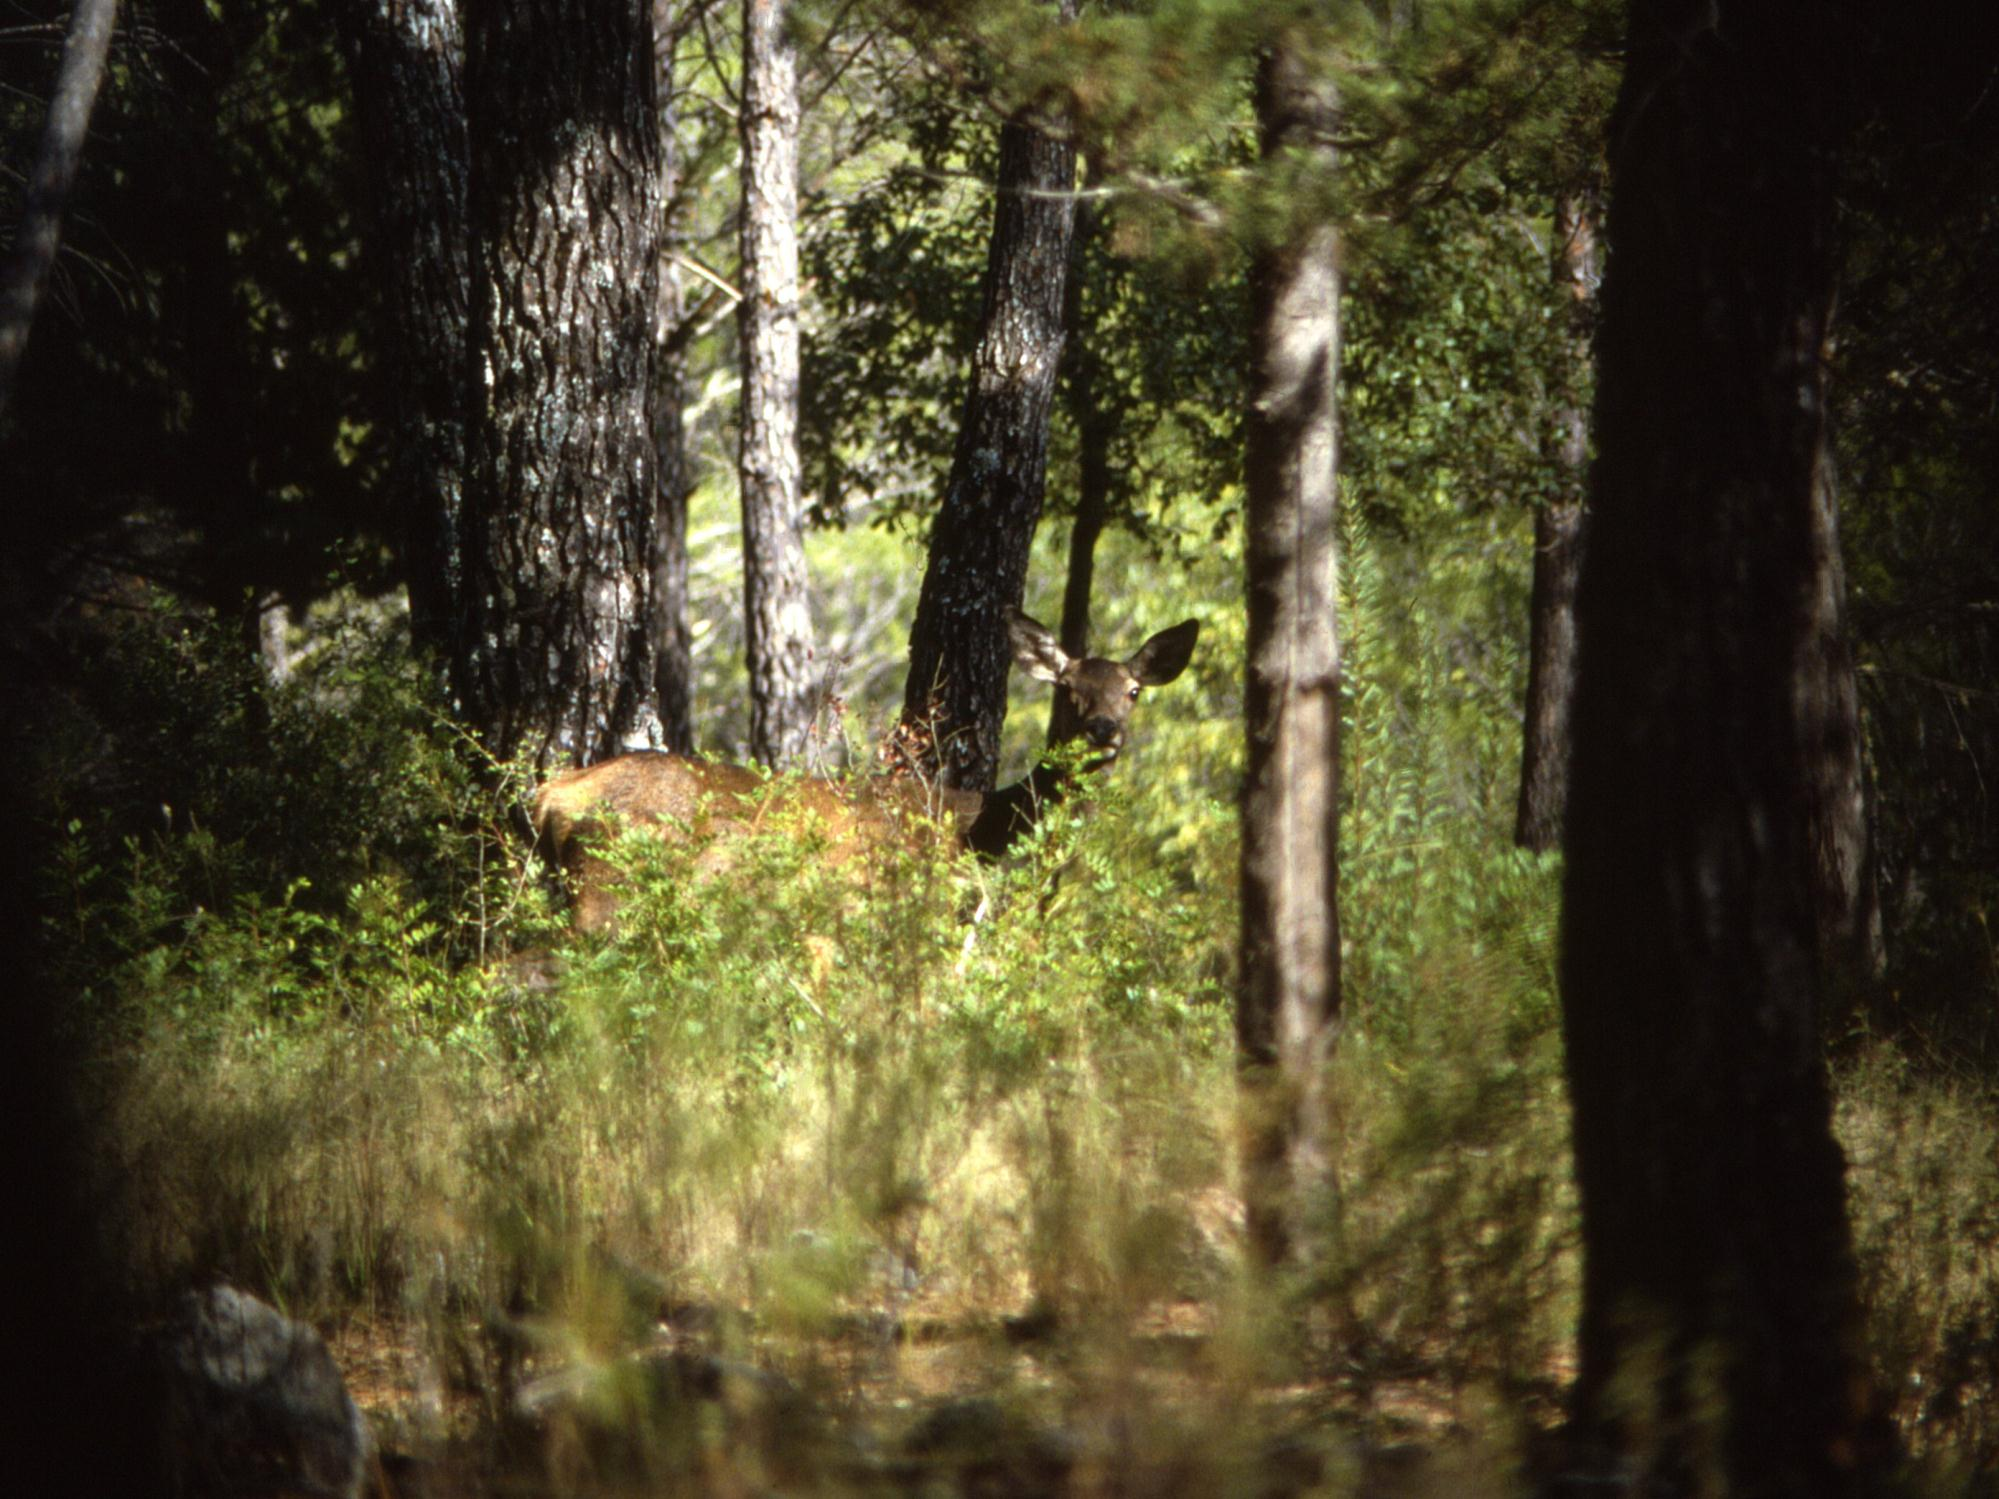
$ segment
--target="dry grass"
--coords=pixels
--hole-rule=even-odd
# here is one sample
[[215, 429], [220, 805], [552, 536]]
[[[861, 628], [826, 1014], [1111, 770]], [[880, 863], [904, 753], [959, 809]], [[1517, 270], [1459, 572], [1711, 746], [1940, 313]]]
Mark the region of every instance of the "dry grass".
[[1880, 1044], [1847, 1065], [1841, 1078], [1837, 1127], [1849, 1159], [1850, 1203], [1873, 1357], [1883, 1393], [1912, 1453], [1944, 1492], [1976, 1472], [1999, 1471], [1999, 1100], [1991, 1086], [1919, 1070], [1893, 1049]]
[[[192, 1033], [160, 1025], [118, 1045], [104, 1075], [105, 1191], [123, 1196], [131, 1261], [150, 1285], [222, 1274], [320, 1322], [393, 1451], [427, 1455], [433, 1491], [488, 1491], [528, 1472], [534, 1492], [881, 1490], [988, 1484], [988, 1492], [1245, 1492], [1493, 1495], [1526, 1492], [1571, 1369], [1579, 1249], [1543, 923], [1512, 942], [1413, 941], [1402, 978], [1358, 984], [1337, 1064], [1337, 1181], [1305, 1272], [1279, 1284], [1246, 1272], [1234, 1173], [1234, 1074], [1219, 990], [1234, 921], [1225, 896], [1127, 880], [1107, 898], [1087, 842], [1057, 880], [1052, 861], [973, 893], [949, 867], [910, 867], [883, 901], [811, 875], [788, 842], [757, 877], [699, 894], [669, 866], [638, 869], [621, 942], [570, 952], [552, 992], [513, 991], [496, 975], [439, 1029], [411, 1018], [442, 990], [419, 965], [373, 962], [370, 1000], [280, 1025], [247, 1005]], [[1839, 1095], [1873, 1354], [1930, 1490], [1953, 1493], [1994, 1462], [1999, 1430], [1999, 1137], [1989, 1095], [1909, 1070], [1882, 1049], [1843, 1071]], [[962, 924], [975, 893], [997, 897], [987, 924]]]

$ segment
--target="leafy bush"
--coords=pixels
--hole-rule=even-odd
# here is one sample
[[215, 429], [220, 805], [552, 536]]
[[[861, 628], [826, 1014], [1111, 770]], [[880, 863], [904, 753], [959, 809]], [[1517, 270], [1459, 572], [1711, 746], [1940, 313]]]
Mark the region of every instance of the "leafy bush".
[[214, 1026], [298, 1021], [308, 1013], [357, 1015], [436, 1035], [465, 1020], [481, 981], [460, 974], [466, 960], [498, 952], [502, 926], [531, 930], [543, 904], [506, 848], [520, 777], [486, 764], [430, 703], [431, 688], [390, 627], [347, 619], [280, 685], [221, 627], [161, 609], [111, 626], [38, 751], [34, 780], [52, 854], [42, 884], [44, 948], [55, 981], [78, 997], [72, 1012], [86, 1024]]
[[[1106, 1423], [1220, 1483], [1262, 1461], [1274, 1380], [1301, 1380], [1377, 1436], [1456, 1430], [1485, 1463], [1470, 1492], [1501, 1490], [1530, 1428], [1554, 1421], [1570, 1355], [1578, 1261], [1554, 995], [1556, 868], [1507, 846], [1510, 735], [1482, 672], [1461, 669], [1481, 609], [1468, 558], [1417, 599], [1397, 545], [1350, 537], [1344, 1023], [1334, 1071], [1333, 1190], [1300, 1276], [1258, 1281], [1241, 1263], [1230, 1007], [1236, 930], [1232, 698], [1241, 640], [1220, 613], [1194, 668], [1141, 726], [1149, 743], [998, 868], [952, 857], [938, 840], [845, 860], [832, 831], [775, 803], [721, 853], [631, 829], [610, 850], [627, 883], [614, 938], [563, 937], [509, 830], [524, 781], [467, 756], [389, 640], [358, 630], [284, 688], [267, 687], [216, 637], [166, 630], [122, 644], [161, 721], [126, 726], [117, 743], [155, 748], [74, 777], [47, 885], [47, 940], [96, 1045], [87, 1081], [104, 1127], [98, 1192], [141, 1280], [223, 1273], [335, 1321], [369, 1308], [498, 1415], [520, 1385], [557, 1364], [616, 1395], [663, 1308], [703, 1308], [712, 1346], [875, 1420], [929, 1379], [997, 1401], [1011, 1419]], [[1869, 1343], [1918, 1450], [1943, 1465], [1991, 1440], [1992, 1248], [1989, 1100], [1892, 1067], [1885, 1051], [1853, 1062], [1841, 1082], [1859, 1256], [1875, 1315]], [[1309, 1430], [1333, 1473], [1368, 1471], [1344, 1439]], [[1136, 601], [1155, 620], [1204, 607], [1172, 595]], [[933, 1356], [890, 1335], [919, 1327], [940, 1345]], [[288, 817], [255, 806], [284, 786]], [[667, 1463], [719, 1460], [700, 1444]]]

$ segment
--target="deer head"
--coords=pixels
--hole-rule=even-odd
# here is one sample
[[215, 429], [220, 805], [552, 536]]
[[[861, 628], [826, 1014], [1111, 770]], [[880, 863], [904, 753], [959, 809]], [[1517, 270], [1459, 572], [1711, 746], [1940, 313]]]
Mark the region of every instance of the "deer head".
[[1199, 623], [1191, 619], [1153, 636], [1123, 663], [1099, 657], [1069, 657], [1051, 631], [1018, 609], [1010, 609], [1006, 622], [1015, 663], [1031, 678], [1055, 683], [1073, 731], [1064, 739], [1081, 739], [1101, 755], [1098, 764], [1109, 764], [1122, 750], [1127, 722], [1144, 688], [1172, 682], [1186, 669], [1198, 639]]
[[[1123, 663], [1100, 657], [1071, 657], [1046, 627], [1016, 608], [1008, 610], [1007, 627], [1015, 664], [1029, 677], [1055, 684], [1059, 702], [1057, 746], [1080, 742], [1087, 750], [1079, 769], [1097, 771], [1115, 762], [1124, 747], [1127, 723], [1145, 688], [1170, 683], [1186, 669], [1198, 639], [1199, 621], [1190, 619], [1154, 635]], [[1059, 755], [1038, 765], [1028, 777], [989, 795], [964, 836], [965, 844], [986, 857], [999, 857], [1037, 824], [1043, 810], [1067, 794], [1077, 762]]]

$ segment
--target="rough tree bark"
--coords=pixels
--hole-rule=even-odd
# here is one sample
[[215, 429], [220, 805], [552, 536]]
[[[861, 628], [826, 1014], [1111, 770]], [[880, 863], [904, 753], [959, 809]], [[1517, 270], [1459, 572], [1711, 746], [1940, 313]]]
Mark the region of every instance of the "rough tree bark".
[[995, 786], [1010, 663], [1003, 611], [1023, 598], [1029, 549], [1043, 500], [1049, 417], [1063, 344], [1063, 307], [1074, 215], [1075, 148], [1069, 141], [1043, 133], [1023, 114], [1002, 127], [995, 212], [985, 282], [981, 332], [945, 495], [932, 531], [927, 567], [911, 632], [910, 668], [893, 749], [907, 767], [948, 787], [987, 793]]
[[[1301, 216], [1255, 253], [1251, 269], [1252, 326], [1245, 478], [1248, 615], [1246, 704], [1247, 762], [1242, 808], [1241, 972], [1236, 1015], [1245, 1110], [1246, 1192], [1252, 1249], [1265, 1264], [1277, 1264], [1298, 1248], [1299, 1215], [1326, 1181], [1324, 1076], [1340, 1010], [1337, 842], [1341, 659], [1336, 624], [1336, 388], [1338, 345], [1337, 234], [1328, 216]], [[1321, 183], [1330, 170], [1338, 101], [1330, 80], [1317, 76], [1294, 35], [1276, 39], [1259, 66], [1256, 105], [1265, 164]]]
[[1563, 359], [1564, 379], [1556, 413], [1558, 490], [1547, 497], [1536, 513], [1530, 620], [1529, 670], [1523, 730], [1523, 754], [1515, 830], [1516, 845], [1538, 852], [1558, 847], [1566, 804], [1576, 645], [1574, 595], [1584, 542], [1589, 449], [1587, 391], [1598, 274], [1597, 233], [1599, 206], [1594, 188], [1563, 195], [1556, 208], [1552, 262], [1555, 281], [1568, 302], [1569, 322]]
[[466, 12], [466, 89], [470, 158], [472, 349], [483, 408], [471, 426], [471, 470], [466, 499], [467, 633], [458, 660], [459, 688], [471, 719], [499, 754], [525, 750], [539, 761], [593, 759], [659, 738], [653, 693], [651, 586], [656, 487], [652, 414], [661, 206], [650, 0], [483, 0]]
[[663, 748], [683, 754], [692, 753], [692, 649], [688, 615], [687, 503], [692, 486], [686, 447], [683, 413], [686, 399], [686, 310], [679, 264], [684, 209], [675, 60], [679, 32], [672, 0], [652, 0], [657, 81], [661, 186], [663, 207], [654, 410], [654, 442], [658, 503], [655, 521], [652, 595], [655, 691]]
[[1576, 1418], [1628, 1488], [1832, 1497], [1865, 1490], [1855, 1276], [1819, 1036], [1809, 790], [1803, 770], [1820, 626], [1824, 420], [1823, 355], [1834, 277], [1833, 226], [1842, 6], [1810, 0], [1639, 0], [1632, 12], [1627, 72], [1613, 126], [1589, 544], [1577, 601], [1581, 637], [1570, 790], [1561, 978], [1585, 1257]]
[[62, 225], [106, 64], [115, 20], [116, 0], [75, 0], [43, 132], [25, 192], [21, 218], [6, 256], [0, 260], [0, 413], [4, 413], [61, 240]]
[[800, 288], [797, 234], [797, 159], [799, 112], [795, 58], [780, 0], [743, 0], [744, 75], [742, 109], [741, 300], [737, 307], [743, 367], [740, 463], [751, 753], [763, 765], [796, 763], [805, 752], [816, 709], [813, 634], [808, 605], [798, 433]]
[[445, 661], [454, 658], [462, 612], [461, 516], [466, 465], [468, 286], [467, 155], [462, 36], [456, 0], [350, 0], [341, 13], [351, 53], [374, 236], [369, 248], [387, 291], [393, 410], [388, 483], [400, 524], [413, 639]]

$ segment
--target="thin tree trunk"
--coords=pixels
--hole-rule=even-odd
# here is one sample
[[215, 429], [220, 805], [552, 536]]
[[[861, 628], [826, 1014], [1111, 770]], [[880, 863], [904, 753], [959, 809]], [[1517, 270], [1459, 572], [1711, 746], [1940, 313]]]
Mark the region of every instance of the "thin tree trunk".
[[[252, 312], [237, 274], [230, 242], [236, 228], [225, 144], [219, 134], [202, 131], [189, 141], [177, 165], [174, 182], [182, 212], [174, 216], [184, 313], [181, 330], [182, 460], [167, 477], [185, 514], [199, 516], [210, 543], [206, 602], [236, 629], [246, 652], [259, 648], [261, 606], [272, 580], [260, 575], [278, 554], [262, 545], [267, 514], [258, 475], [258, 377]], [[167, 0], [159, 10], [178, 41], [180, 100], [193, 119], [220, 119], [242, 61], [225, 21], [200, 0]], [[251, 714], [264, 712], [267, 704], [253, 700]]]
[[[1255, 254], [1251, 269], [1252, 337], [1245, 479], [1248, 612], [1246, 705], [1247, 762], [1242, 814], [1242, 965], [1236, 1015], [1246, 1115], [1246, 1191], [1252, 1249], [1266, 1265], [1288, 1258], [1299, 1246], [1300, 1213], [1327, 1183], [1325, 1069], [1337, 1031], [1340, 1003], [1337, 843], [1341, 660], [1336, 624], [1336, 399], [1338, 340], [1337, 234], [1329, 220], [1302, 220]], [[1302, 162], [1313, 172], [1330, 173], [1337, 100], [1330, 81], [1313, 75], [1292, 37], [1276, 41], [1259, 69], [1256, 101], [1265, 163]]]
[[343, 13], [355, 62], [356, 93], [375, 235], [369, 251], [388, 288], [393, 413], [389, 487], [400, 524], [413, 639], [446, 662], [454, 657], [463, 614], [460, 522], [465, 479], [469, 317], [466, 132], [462, 38], [456, 0], [350, 0]]
[[678, 107], [674, 65], [678, 34], [671, 0], [653, 0], [659, 118], [660, 164], [663, 210], [654, 420], [654, 446], [658, 488], [653, 579], [655, 688], [663, 748], [686, 755], [694, 749], [692, 725], [693, 665], [688, 613], [689, 597], [687, 536], [688, 500], [692, 487], [683, 416], [686, 394], [683, 285], [677, 258], [682, 242], [682, 194]]
[[1562, 989], [1585, 1255], [1576, 1420], [1626, 1487], [1771, 1496], [1834, 1496], [1867, 1492], [1856, 1278], [1820, 1040], [1807, 749], [1824, 577], [1824, 350], [1834, 278], [1833, 224], [1844, 9], [1810, 0], [1641, 0], [1633, 7], [1628, 69], [1612, 131], [1612, 201], [1600, 340], [1591, 531], [1577, 602], [1581, 640], [1566, 851]]
[[743, 0], [744, 80], [741, 119], [743, 164], [742, 297], [738, 310], [743, 369], [740, 461], [751, 751], [757, 761], [772, 766], [794, 763], [805, 754], [816, 709], [813, 635], [808, 602], [798, 435], [800, 296], [797, 233], [797, 157], [799, 114], [795, 58], [780, 0]]
[[1827, 987], [1823, 1001], [1828, 1020], [1844, 1017], [1884, 972], [1886, 952], [1874, 858], [1855, 665], [1846, 627], [1844, 568], [1839, 539], [1837, 489], [1828, 436], [1819, 458], [1812, 516], [1812, 629], [1805, 642], [1799, 672], [1797, 712], [1809, 810], [1814, 899], [1818, 926], [1818, 950]]
[[944, 500], [933, 527], [928, 562], [911, 633], [911, 658], [902, 713], [893, 748], [916, 773], [952, 788], [988, 793], [996, 783], [1010, 657], [1003, 611], [1023, 599], [1029, 549], [1043, 502], [1049, 418], [1064, 339], [1063, 308], [1074, 216], [1075, 146], [1043, 133], [1023, 118], [1002, 127], [996, 205], [986, 276], [981, 334]]
[[1576, 655], [1574, 596], [1584, 543], [1589, 447], [1587, 395], [1598, 266], [1596, 193], [1592, 190], [1564, 195], [1557, 206], [1554, 228], [1553, 270], [1557, 286], [1567, 296], [1570, 314], [1562, 395], [1556, 416], [1559, 489], [1537, 509], [1530, 617], [1530, 652], [1515, 842], [1523, 848], [1544, 852], [1559, 845], [1566, 802]]
[[46, 120], [13, 242], [0, 266], [0, 413], [4, 413], [26, 349], [34, 318], [54, 265], [61, 238], [62, 226], [105, 67], [115, 22], [116, 0], [75, 0]]
[[[1085, 265], [1088, 247], [1098, 231], [1101, 216], [1094, 205], [1083, 204], [1077, 210], [1065, 307], [1068, 353], [1066, 397], [1078, 444], [1077, 507], [1069, 538], [1059, 634], [1063, 651], [1078, 659], [1089, 655], [1095, 550], [1108, 518], [1111, 481], [1110, 447], [1117, 422], [1104, 405], [1100, 353], [1095, 344], [1097, 330], [1092, 308], [1086, 305]], [[1075, 739], [1081, 727], [1068, 693], [1056, 692], [1051, 707], [1048, 743], [1052, 746]]]
[[472, 718], [497, 753], [585, 761], [660, 739], [653, 695], [651, 584], [657, 499], [652, 412], [661, 208], [650, 0], [488, 0], [467, 10], [466, 61], [472, 240], [472, 346], [485, 407], [473, 425], [467, 506], [467, 634], [459, 662], [460, 689]]

